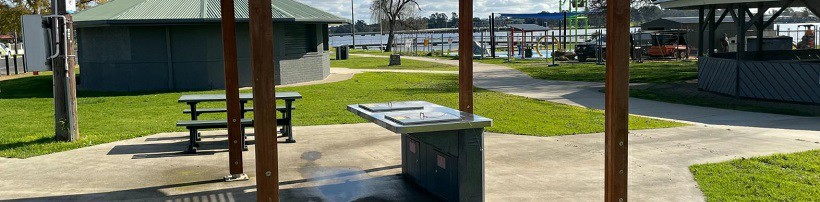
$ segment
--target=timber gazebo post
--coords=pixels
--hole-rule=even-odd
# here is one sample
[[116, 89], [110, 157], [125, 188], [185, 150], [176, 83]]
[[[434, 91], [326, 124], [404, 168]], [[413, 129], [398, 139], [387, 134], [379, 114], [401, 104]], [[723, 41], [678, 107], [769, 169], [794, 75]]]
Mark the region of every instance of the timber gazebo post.
[[236, 34], [235, 27], [235, 15], [234, 0], [221, 0], [221, 11], [223, 52], [225, 79], [226, 101], [228, 120], [229, 167], [230, 174], [224, 178], [226, 181], [247, 180], [248, 178], [244, 172], [242, 154], [243, 150], [243, 146], [242, 142], [245, 141], [242, 135], [244, 132], [241, 126], [241, 117], [242, 109], [240, 104], [239, 95], [237, 59]]
[[273, 45], [273, 29], [271, 0], [249, 0], [249, 24], [251, 56], [253, 94], [254, 100], [254, 114], [256, 170], [257, 196], [257, 201], [263, 201], [276, 202], [280, 201], [279, 194], [278, 152], [277, 148], [275, 86], [274, 79], [275, 75]]
[[629, 58], [630, 36], [629, 28], [630, 23], [631, 1], [627, 0], [610, 0], [607, 6], [607, 42], [614, 51], [607, 51], [605, 93], [605, 202], [623, 202], [628, 200], [627, 196], [628, 182], [627, 178], [628, 160], [628, 124], [629, 112], [628, 108], [629, 96]]

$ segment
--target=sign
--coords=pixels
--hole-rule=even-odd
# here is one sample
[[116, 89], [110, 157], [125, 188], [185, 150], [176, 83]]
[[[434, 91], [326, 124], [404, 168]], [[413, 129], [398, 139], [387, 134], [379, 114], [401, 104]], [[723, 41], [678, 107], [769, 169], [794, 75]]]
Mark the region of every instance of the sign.
[[21, 17], [23, 36], [23, 44], [25, 52], [25, 59], [26, 69], [29, 71], [46, 71], [50, 70], [50, 67], [46, 65], [47, 61], [46, 59], [50, 53], [48, 42], [48, 35], [46, 31], [43, 27], [43, 18], [39, 15], [24, 15]]
[[65, 0], [66, 6], [66, 12], [69, 14], [73, 14], [77, 12], [77, 8], [76, 4], [77, 4], [76, 0]]

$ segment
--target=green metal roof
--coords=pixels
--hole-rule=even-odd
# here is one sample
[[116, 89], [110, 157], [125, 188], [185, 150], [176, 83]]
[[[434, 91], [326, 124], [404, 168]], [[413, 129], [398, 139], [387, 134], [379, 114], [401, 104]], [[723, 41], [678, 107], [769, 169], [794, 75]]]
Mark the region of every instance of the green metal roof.
[[[143, 24], [176, 23], [216, 22], [221, 21], [220, 0], [115, 0], [78, 13], [73, 16], [73, 20], [78, 27], [88, 26], [118, 24]], [[349, 20], [292, 0], [273, 0], [272, 5], [272, 15], [275, 22], [303, 22], [336, 23], [349, 23]], [[249, 17], [248, 0], [235, 0], [235, 16], [238, 21], [246, 21]]]

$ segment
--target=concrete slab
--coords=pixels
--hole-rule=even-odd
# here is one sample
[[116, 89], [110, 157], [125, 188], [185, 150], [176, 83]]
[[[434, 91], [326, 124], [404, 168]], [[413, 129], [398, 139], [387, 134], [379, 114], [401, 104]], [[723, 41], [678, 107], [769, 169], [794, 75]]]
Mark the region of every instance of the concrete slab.
[[[255, 185], [254, 152], [245, 152], [245, 168], [252, 181], [221, 182], [220, 178], [227, 174], [226, 131], [208, 131], [203, 134], [202, 152], [197, 155], [184, 155], [186, 133], [166, 133], [25, 159], [14, 159], [0, 163], [0, 170], [17, 172], [0, 172], [0, 199], [77, 201], [122, 200], [209, 201], [242, 201], [255, 199]], [[424, 191], [403, 181], [400, 176], [400, 137], [374, 124], [350, 124], [321, 126], [295, 127], [294, 131], [299, 142], [294, 144], [279, 144], [281, 201], [429, 201], [435, 199]], [[820, 131], [803, 134], [790, 133], [786, 130], [760, 131], [743, 127], [722, 128], [699, 126], [635, 131], [630, 136], [630, 200], [643, 201], [703, 201], [702, 195], [688, 170], [689, 165], [776, 153], [820, 149]], [[536, 137], [488, 133], [485, 138], [486, 180], [487, 201], [596, 201], [603, 199], [603, 134], [597, 134], [551, 137]]]

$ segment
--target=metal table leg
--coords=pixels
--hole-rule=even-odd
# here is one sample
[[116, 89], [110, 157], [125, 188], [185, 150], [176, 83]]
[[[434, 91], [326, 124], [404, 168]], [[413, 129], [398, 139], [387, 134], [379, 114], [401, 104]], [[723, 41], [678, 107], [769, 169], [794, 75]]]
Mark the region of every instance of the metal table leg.
[[285, 109], [285, 114], [283, 116], [288, 124], [287, 125], [283, 127], [285, 132], [288, 137], [288, 139], [284, 142], [289, 143], [294, 143], [296, 142], [294, 138], [293, 139], [292, 126], [292, 102], [295, 100], [285, 100], [286, 110]]
[[[246, 134], [244, 125], [239, 124], [241, 125], [241, 133], [243, 141], [242, 142], [243, 151], [248, 151], [247, 142], [247, 136]], [[240, 121], [245, 118], [245, 107], [244, 107], [247, 102], [248, 101], [240, 101], [240, 111], [241, 109], [240, 117]]]

